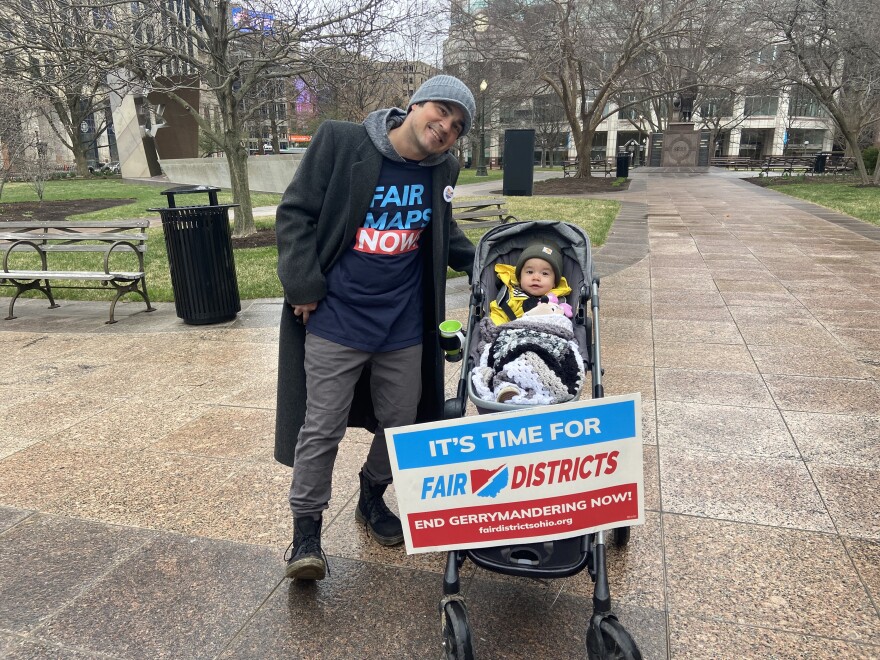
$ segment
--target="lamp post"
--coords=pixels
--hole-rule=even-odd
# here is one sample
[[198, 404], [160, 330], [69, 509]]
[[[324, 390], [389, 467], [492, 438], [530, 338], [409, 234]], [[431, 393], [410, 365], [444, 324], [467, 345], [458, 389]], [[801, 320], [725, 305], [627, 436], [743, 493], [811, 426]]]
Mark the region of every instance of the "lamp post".
[[638, 117], [638, 127], [639, 139], [638, 137], [639, 147], [638, 160], [637, 165], [641, 166], [642, 162], [642, 155], [641, 151], [643, 150], [642, 141], [642, 134], [643, 130], [642, 127], [644, 119], [643, 115], [640, 114]]
[[484, 177], [488, 176], [485, 161], [485, 92], [488, 86], [487, 82], [484, 78], [481, 82], [479, 87], [481, 95], [480, 130], [480, 142], [478, 164], [475, 176], [480, 177]]

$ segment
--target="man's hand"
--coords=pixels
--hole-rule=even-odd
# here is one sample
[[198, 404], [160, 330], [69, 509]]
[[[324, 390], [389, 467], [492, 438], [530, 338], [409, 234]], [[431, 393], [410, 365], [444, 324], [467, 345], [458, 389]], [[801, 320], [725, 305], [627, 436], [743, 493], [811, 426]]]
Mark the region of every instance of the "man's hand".
[[318, 302], [314, 302], [302, 305], [291, 305], [295, 316], [299, 317], [304, 325], [308, 323], [309, 315], [318, 307]]

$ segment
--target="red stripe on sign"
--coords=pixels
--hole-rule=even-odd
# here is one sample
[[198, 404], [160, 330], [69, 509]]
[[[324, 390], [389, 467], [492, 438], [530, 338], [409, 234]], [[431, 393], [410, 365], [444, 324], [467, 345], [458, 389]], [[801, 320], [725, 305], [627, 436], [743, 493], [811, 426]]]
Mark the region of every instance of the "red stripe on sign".
[[638, 495], [637, 484], [631, 483], [588, 492], [514, 503], [459, 508], [409, 514], [408, 519], [413, 548], [420, 548], [494, 542], [510, 539], [522, 539], [581, 531], [585, 533], [591, 529], [618, 522], [623, 523], [638, 518]]
[[422, 230], [383, 230], [359, 228], [355, 241], [354, 250], [374, 254], [396, 255], [410, 252], [418, 248], [418, 240]]

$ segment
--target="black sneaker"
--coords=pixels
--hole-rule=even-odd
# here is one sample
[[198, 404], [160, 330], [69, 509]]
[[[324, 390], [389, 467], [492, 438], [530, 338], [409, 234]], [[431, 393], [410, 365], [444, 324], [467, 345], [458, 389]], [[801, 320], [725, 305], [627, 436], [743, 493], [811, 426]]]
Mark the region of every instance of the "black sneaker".
[[320, 538], [322, 522], [322, 517], [316, 520], [310, 517], [294, 519], [294, 537], [284, 556], [287, 562], [286, 577], [298, 580], [320, 580], [324, 579], [327, 568], [326, 558], [321, 547]]
[[380, 544], [386, 546], [394, 546], [402, 544], [404, 539], [401, 521], [386, 505], [382, 497], [388, 486], [371, 484], [361, 471], [360, 476], [360, 495], [355, 514], [356, 520], [365, 525], [369, 534]]

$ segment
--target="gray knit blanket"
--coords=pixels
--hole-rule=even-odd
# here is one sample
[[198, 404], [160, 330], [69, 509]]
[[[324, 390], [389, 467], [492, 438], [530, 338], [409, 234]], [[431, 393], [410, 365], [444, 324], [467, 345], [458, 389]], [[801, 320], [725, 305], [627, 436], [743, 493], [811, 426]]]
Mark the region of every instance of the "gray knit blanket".
[[504, 403], [526, 405], [546, 405], [572, 400], [579, 395], [584, 379], [584, 362], [575, 338], [571, 320], [561, 315], [527, 315], [497, 326], [487, 317], [480, 322], [479, 365], [473, 369], [471, 377], [474, 390], [482, 400], [497, 401], [500, 391], [515, 392]]

